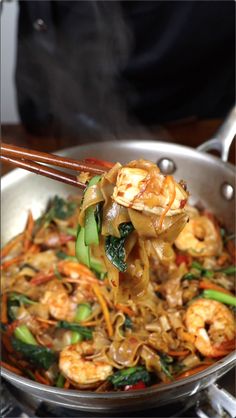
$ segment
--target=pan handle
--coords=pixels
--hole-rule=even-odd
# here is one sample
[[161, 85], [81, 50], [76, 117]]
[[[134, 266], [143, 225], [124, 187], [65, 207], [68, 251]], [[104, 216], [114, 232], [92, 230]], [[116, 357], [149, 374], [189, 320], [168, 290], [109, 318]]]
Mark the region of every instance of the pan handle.
[[227, 116], [224, 122], [215, 134], [213, 138], [207, 141], [200, 145], [197, 149], [200, 151], [205, 152], [211, 150], [216, 150], [220, 152], [221, 157], [222, 161], [227, 162], [230, 148], [232, 142], [235, 137], [236, 133], [236, 106], [234, 106]]
[[212, 416], [212, 414], [209, 414], [209, 406], [210, 406], [215, 417], [222, 417], [226, 415], [225, 412], [227, 412], [227, 416], [232, 417], [230, 418], [235, 418], [236, 414], [236, 399], [229, 392], [215, 384], [211, 384], [204, 392], [206, 394], [208, 402], [203, 401], [203, 403], [200, 402], [199, 407], [196, 408], [196, 413], [199, 418]]

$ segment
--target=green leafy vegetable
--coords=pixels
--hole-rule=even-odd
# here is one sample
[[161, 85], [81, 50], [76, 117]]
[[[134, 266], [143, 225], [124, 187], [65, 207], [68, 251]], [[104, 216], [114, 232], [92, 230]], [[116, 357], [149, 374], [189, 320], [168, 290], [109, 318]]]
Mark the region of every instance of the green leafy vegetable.
[[71, 344], [76, 344], [78, 342], [82, 341], [83, 339], [82, 335], [76, 331], [72, 331], [71, 340]]
[[86, 245], [85, 242], [84, 238], [85, 230], [82, 226], [79, 230], [76, 242], [75, 253], [76, 251], [76, 256], [79, 262], [86, 265], [86, 266], [90, 267], [90, 255], [89, 246]]
[[37, 366], [47, 370], [52, 364], [56, 362], [57, 358], [54, 352], [48, 348], [36, 345], [28, 344], [25, 343], [13, 337], [11, 340], [14, 350], [22, 354], [28, 361]]
[[226, 230], [224, 228], [220, 228], [220, 232], [222, 240], [225, 241], [226, 234]]
[[115, 372], [113, 375], [108, 377], [108, 379], [114, 386], [116, 388], [128, 385], [133, 385], [140, 381], [144, 382], [145, 383], [149, 383], [151, 378], [149, 373], [145, 368], [141, 366], [136, 366], [138, 367], [133, 367]]
[[60, 388], [63, 388], [64, 386], [65, 381], [65, 377], [61, 374], [59, 374], [59, 375], [56, 382], [56, 386]]
[[32, 371], [26, 368], [25, 367], [24, 371], [32, 380], [36, 381], [35, 377]]
[[123, 325], [125, 329], [132, 329], [133, 325], [131, 318], [127, 315], [125, 315], [125, 320]]
[[65, 252], [61, 251], [58, 251], [56, 254], [57, 257], [62, 260], [66, 260], [66, 259], [74, 262], [75, 261], [77, 262], [78, 261], [76, 257], [72, 256], [68, 256]]
[[23, 304], [26, 305], [35, 304], [38, 302], [33, 301], [26, 296], [22, 294], [15, 293], [11, 293], [8, 298], [7, 303], [7, 309], [8, 319], [11, 321], [13, 321], [17, 319], [16, 317], [19, 306]]
[[85, 339], [92, 339], [92, 332], [91, 328], [79, 325], [76, 323], [72, 323], [65, 321], [59, 321], [57, 325], [58, 329], [59, 328], [67, 329], [72, 331], [76, 331]]
[[51, 203], [50, 208], [46, 213], [46, 214], [37, 220], [37, 224], [40, 225], [45, 223], [48, 224], [55, 219], [65, 220], [72, 216], [77, 206], [77, 203], [64, 200], [63, 198], [56, 196], [55, 196]]
[[173, 358], [167, 355], [161, 354], [160, 357], [160, 361], [162, 370], [166, 375], [169, 379], [173, 380], [173, 377], [169, 369], [169, 363], [170, 365], [173, 361]]
[[186, 273], [182, 278], [181, 280], [190, 280], [188, 281], [193, 280], [197, 280], [201, 277], [191, 273]]
[[[85, 212], [85, 232], [84, 237], [85, 241], [85, 245], [89, 245], [93, 244], [98, 245], [99, 243], [99, 230], [96, 217], [97, 219], [100, 216], [98, 215], [99, 209], [98, 205], [93, 205], [89, 207], [88, 207]], [[85, 193], [86, 194], [88, 189], [93, 186], [97, 184], [100, 180], [102, 176], [94, 176], [90, 181], [86, 190]], [[96, 216], [95, 215], [96, 212]]]
[[102, 225], [102, 213], [101, 209], [102, 207], [102, 203], [100, 203], [96, 205], [95, 213], [94, 213], [97, 225], [98, 233], [100, 233]]
[[120, 239], [113, 236], [108, 236], [106, 239], [105, 243], [105, 247], [106, 255], [109, 260], [118, 270], [122, 272], [126, 271], [127, 267], [127, 265], [124, 260], [125, 260], [125, 240], [130, 233], [134, 230], [132, 223], [124, 223], [119, 226], [120, 235]]
[[90, 258], [90, 267], [91, 269], [96, 275], [100, 280], [103, 280], [105, 276], [106, 272], [107, 273], [104, 267], [100, 261], [92, 256]]
[[72, 228], [68, 227], [66, 228], [66, 232], [68, 235], [75, 236], [76, 238], [77, 234], [77, 229], [76, 228]]
[[199, 263], [195, 261], [193, 262], [191, 267], [195, 269], [200, 271], [201, 272], [201, 276], [210, 277], [212, 277], [214, 273], [214, 271], [207, 269], [206, 269]]
[[37, 302], [30, 299], [26, 296], [24, 294], [12, 293], [9, 296], [9, 300], [11, 301], [18, 302], [20, 304], [25, 304], [23, 305], [27, 304], [29, 305], [32, 304], [37, 304]]
[[0, 330], [3, 334], [4, 333], [7, 331], [7, 325], [6, 325], [1, 322], [0, 323]]
[[33, 335], [26, 325], [23, 324], [15, 328], [14, 333], [15, 337], [26, 344], [37, 345], [37, 341], [35, 339]]
[[234, 275], [236, 272], [236, 266], [234, 265], [224, 268], [218, 269], [215, 271], [220, 272], [221, 272], [227, 275]]
[[62, 276], [59, 271], [58, 268], [58, 266], [56, 265], [54, 266], [54, 270], [55, 276], [59, 279], [57, 280], [62, 280]]
[[202, 296], [207, 299], [212, 299], [220, 302], [226, 304], [236, 306], [236, 297], [234, 296], [232, 296], [222, 292], [209, 289], [203, 291]]

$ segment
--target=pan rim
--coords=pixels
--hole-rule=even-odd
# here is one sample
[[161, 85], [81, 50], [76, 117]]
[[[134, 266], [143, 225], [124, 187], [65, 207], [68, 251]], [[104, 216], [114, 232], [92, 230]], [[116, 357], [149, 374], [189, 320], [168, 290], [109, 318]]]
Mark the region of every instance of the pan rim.
[[[153, 386], [141, 390], [128, 392], [111, 392], [101, 393], [89, 391], [85, 391], [57, 388], [52, 386], [48, 387], [47, 386], [33, 381], [27, 378], [19, 376], [2, 367], [2, 376], [11, 381], [17, 383], [21, 383], [25, 389], [29, 387], [35, 389], [42, 390], [49, 393], [53, 391], [55, 395], [67, 395], [73, 398], [81, 398], [108, 399], [133, 398], [147, 394], [151, 395], [185, 385], [185, 384], [194, 382], [209, 375], [209, 369], [213, 373], [218, 371], [228, 365], [233, 364], [236, 359], [236, 350], [227, 356], [210, 366], [205, 370], [194, 375], [183, 379], [166, 384], [163, 383], [157, 386]], [[235, 168], [233, 164], [223, 162], [220, 158], [183, 145], [173, 143], [154, 140], [136, 139], [124, 139], [117, 141], [107, 141], [99, 142], [99, 145], [109, 145], [119, 147], [121, 143], [124, 148], [132, 148], [135, 144], [135, 149], [155, 149], [162, 152], [167, 151], [173, 151], [178, 155], [182, 155], [191, 156], [210, 163], [214, 162], [231, 175], [235, 173]], [[37, 175], [18, 168], [4, 175], [1, 180], [1, 184], [2, 194], [15, 180], [20, 181], [29, 176]], [[80, 144], [75, 146], [62, 149], [55, 151], [54, 153], [62, 156], [69, 153], [72, 155], [77, 148], [98, 147], [98, 142], [92, 142], [90, 143]]]
[[[107, 141], [99, 142], [99, 145], [119, 145], [121, 142], [123, 147], [128, 148], [135, 145], [136, 149], [138, 144], [138, 149], [156, 148], [156, 150], [163, 152], [165, 147], [167, 150], [176, 151], [178, 155], [183, 155], [184, 150], [190, 156], [197, 157], [201, 160], [205, 160], [207, 162], [215, 162], [223, 168], [227, 170], [229, 174], [235, 174], [235, 169], [234, 165], [228, 162], [223, 162], [220, 158], [215, 156], [184, 145], [177, 144], [173, 143], [154, 140], [143, 140], [145, 139], [137, 140], [133, 139], [129, 140], [124, 139], [117, 141]], [[33, 176], [38, 175], [19, 168], [17, 168], [12, 170], [1, 178], [1, 186], [2, 192], [14, 181], [17, 175], [18, 182], [28, 176]], [[75, 146], [61, 149], [54, 152], [54, 154], [63, 156], [69, 153], [73, 155], [74, 151], [80, 148], [97, 147], [98, 143], [96, 142], [89, 143], [81, 144]]]
[[1, 375], [11, 381], [17, 383], [21, 383], [25, 389], [30, 388], [41, 390], [48, 393], [52, 392], [56, 395], [61, 395], [63, 396], [67, 395], [73, 398], [82, 398], [104, 400], [108, 398], [111, 399], [121, 399], [133, 398], [147, 394], [151, 395], [183, 386], [183, 385], [193, 383], [198, 380], [207, 377], [209, 374], [209, 368], [211, 373], [218, 372], [222, 368], [231, 364], [233, 365], [236, 360], [236, 350], [227, 356], [221, 359], [206, 369], [194, 375], [182, 379], [178, 381], [174, 381], [168, 384], [162, 383], [157, 386], [154, 385], [141, 390], [116, 392], [101, 392], [87, 391], [59, 388], [52, 386], [47, 386], [24, 377], [19, 376], [3, 367], [1, 367]]

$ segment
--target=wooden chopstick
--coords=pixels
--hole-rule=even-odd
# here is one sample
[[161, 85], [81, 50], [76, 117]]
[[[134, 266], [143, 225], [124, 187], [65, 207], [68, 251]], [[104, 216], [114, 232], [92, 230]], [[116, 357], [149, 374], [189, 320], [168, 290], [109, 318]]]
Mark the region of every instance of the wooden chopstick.
[[37, 163], [40, 162], [59, 167], [67, 168], [73, 170], [83, 172], [88, 172], [92, 174], [103, 174], [106, 169], [105, 167], [99, 167], [93, 164], [86, 163], [83, 161], [79, 161], [69, 158], [58, 156], [54, 154], [51, 154], [19, 147], [14, 145], [10, 145], [3, 142], [1, 145], [1, 152], [2, 156], [16, 158], [17, 160], [22, 159], [35, 162]]
[[86, 188], [86, 184], [83, 183], [78, 180], [76, 176], [57, 170], [54, 169], [34, 162], [23, 159], [19, 159], [5, 156], [1, 154], [1, 160], [6, 163], [25, 169], [28, 171], [41, 175], [45, 176], [58, 181], [66, 183], [70, 185], [71, 185], [82, 188]]

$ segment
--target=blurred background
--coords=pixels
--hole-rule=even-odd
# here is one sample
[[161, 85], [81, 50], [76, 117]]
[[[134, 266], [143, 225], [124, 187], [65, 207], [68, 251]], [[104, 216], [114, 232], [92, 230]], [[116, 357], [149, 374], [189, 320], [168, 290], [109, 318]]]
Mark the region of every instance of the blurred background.
[[18, 1], [13, 1], [11, 2], [5, 3], [2, 9], [1, 22], [1, 119], [2, 123], [15, 123], [20, 122], [16, 100], [15, 77], [14, 78], [15, 70], [17, 39], [17, 28], [18, 6]]
[[13, 0], [2, 2], [1, 25], [1, 107], [2, 133], [5, 141], [39, 147], [51, 150], [89, 141], [131, 138], [155, 138], [195, 146], [211, 137], [235, 102], [235, 1], [229, 1], [111, 1], [55, 1]]

